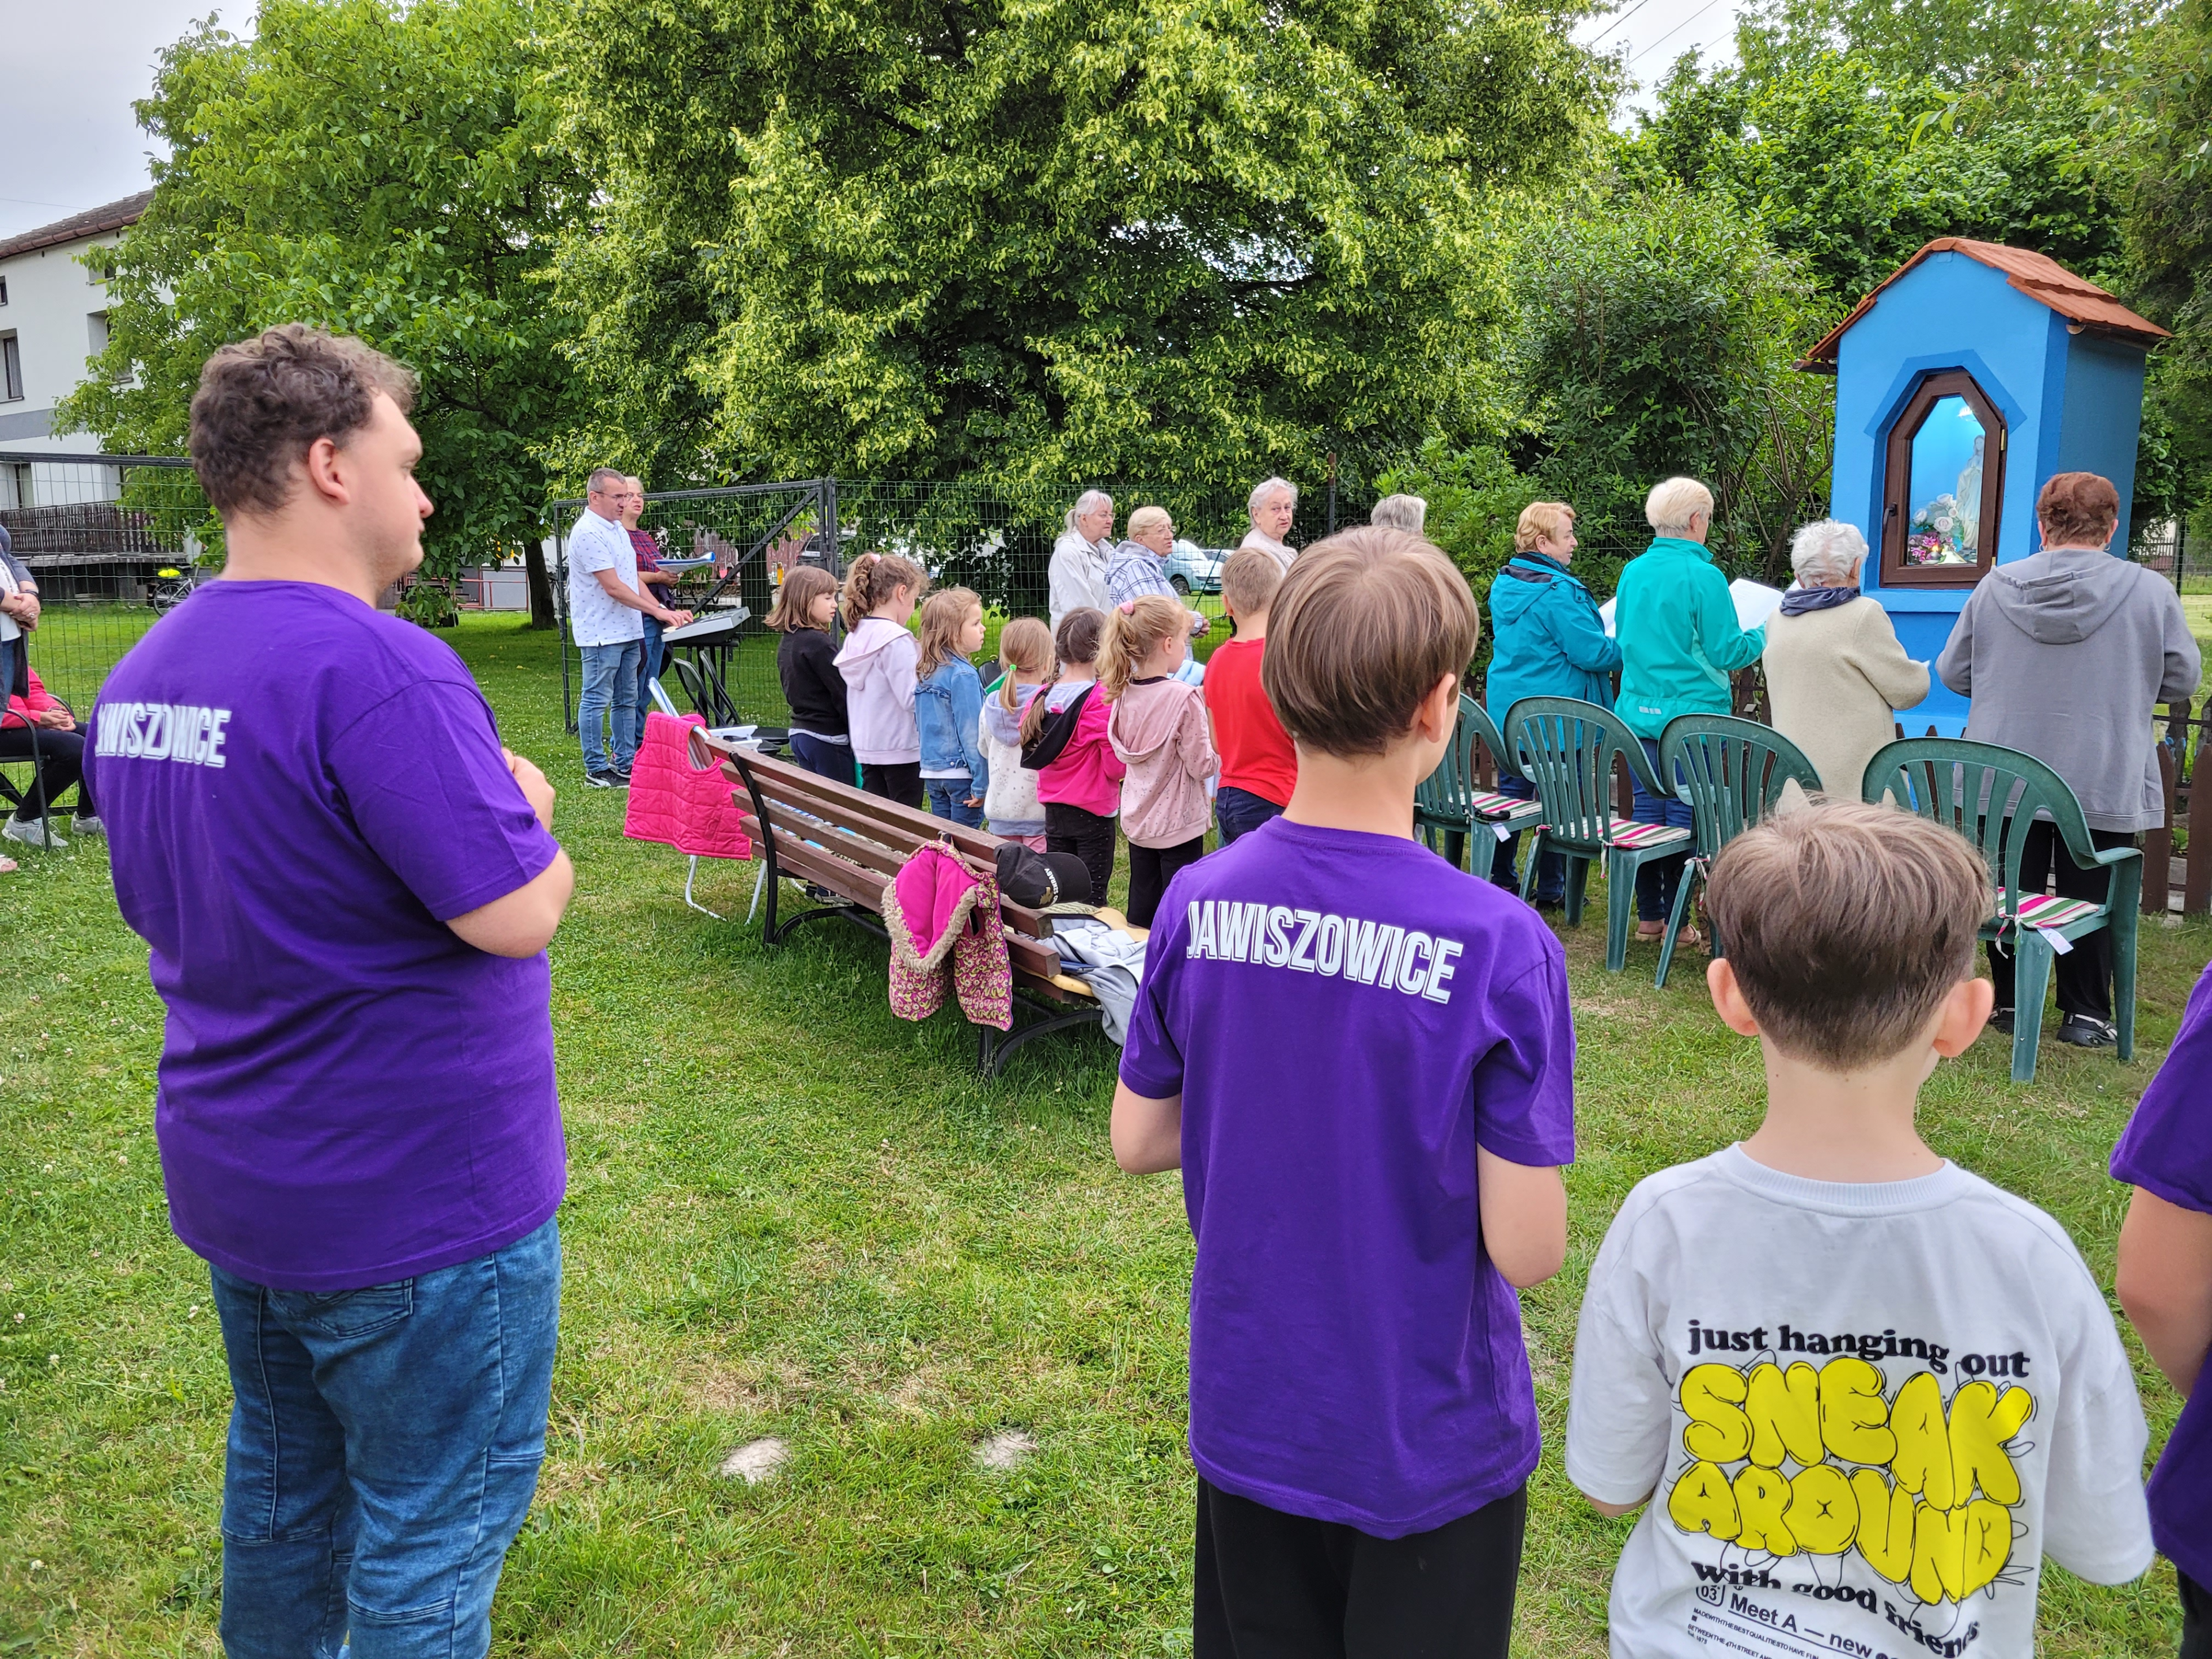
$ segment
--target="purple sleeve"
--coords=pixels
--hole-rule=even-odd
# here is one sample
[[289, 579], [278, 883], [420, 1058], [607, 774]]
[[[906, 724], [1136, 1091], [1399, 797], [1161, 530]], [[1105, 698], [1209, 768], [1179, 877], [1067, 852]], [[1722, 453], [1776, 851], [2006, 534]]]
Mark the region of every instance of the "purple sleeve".
[[1183, 955], [1187, 915], [1164, 903], [1146, 941], [1145, 971], [1136, 995], [1120, 1067], [1120, 1080], [1145, 1099], [1165, 1099], [1181, 1094], [1184, 1085], [1184, 1060], [1168, 1024], [1167, 1006], [1171, 997], [1174, 973]]
[[1491, 1012], [1500, 1030], [1499, 1039], [1476, 1065], [1474, 1079], [1476, 1140], [1481, 1147], [1510, 1162], [1532, 1167], [1551, 1167], [1573, 1162], [1573, 1078], [1575, 1039], [1562, 956], [1555, 942], [1552, 945], [1538, 964], [1492, 993]]
[[528, 884], [553, 863], [559, 846], [535, 816], [502, 757], [492, 713], [475, 688], [441, 680], [416, 682], [380, 702], [345, 730], [332, 746], [331, 762], [355, 825], [368, 843], [437, 920], [444, 922], [497, 900]]
[[2212, 1213], [2212, 966], [2209, 966], [2191, 992], [2176, 1040], [2158, 1073], [2143, 1094], [2112, 1155], [2111, 1171], [2114, 1178], [2147, 1190], [2173, 1205], [2198, 1212]]

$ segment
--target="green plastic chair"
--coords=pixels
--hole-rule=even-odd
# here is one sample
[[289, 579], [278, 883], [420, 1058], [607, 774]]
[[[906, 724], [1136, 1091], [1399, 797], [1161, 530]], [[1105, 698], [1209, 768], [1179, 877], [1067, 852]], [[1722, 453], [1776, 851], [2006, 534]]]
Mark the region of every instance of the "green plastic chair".
[[1535, 825], [1542, 817], [1540, 804], [1483, 790], [1478, 782], [1477, 743], [1486, 746], [1501, 770], [1513, 770], [1504, 741], [1481, 703], [1462, 692], [1452, 744], [1433, 772], [1416, 787], [1415, 831], [1457, 868], [1465, 863], [1467, 844], [1480, 826], [1486, 831], [1495, 825], [1516, 832]]
[[[1692, 807], [1694, 851], [1680, 884], [1663, 939], [1655, 984], [1664, 988], [1679, 932], [1688, 914], [1693, 884], [1707, 880], [1712, 861], [1726, 844], [1772, 811], [1792, 778], [1808, 793], [1821, 790], [1818, 771], [1798, 747], [1769, 726], [1735, 717], [1692, 714], [1677, 717], [1667, 725], [1661, 738], [1661, 774], [1674, 778]], [[1714, 930], [1712, 955], [1723, 955], [1719, 933]]]
[[[1981, 939], [2008, 942], [2014, 957], [2015, 1006], [2012, 1075], [2016, 1083], [2033, 1080], [2039, 1051], [2042, 1012], [2053, 957], [2052, 936], [2069, 941], [2107, 928], [2112, 936], [2117, 1057], [2124, 1063], [2134, 1051], [2142, 858], [2136, 848], [2096, 850], [2077, 799], [2065, 782], [2045, 763], [2002, 746], [1960, 739], [1918, 738], [1892, 742], [1876, 752], [1863, 776], [1862, 797], [1878, 803], [1887, 793], [1900, 806], [1954, 830], [1978, 845], [1999, 890], [1997, 912], [1980, 930]], [[2078, 867], [2110, 869], [2108, 898], [2101, 906], [2021, 890], [2020, 868], [2027, 829], [2039, 816], [2048, 817]]]
[[1623, 757], [1639, 787], [1654, 797], [1662, 793], [1637, 737], [1612, 710], [1570, 697], [1530, 696], [1512, 704], [1504, 723], [1518, 770], [1535, 785], [1543, 814], [1528, 851], [1521, 891], [1525, 901], [1533, 890], [1540, 855], [1548, 849], [1568, 860], [1565, 921], [1573, 926], [1580, 920], [1589, 864], [1602, 856], [1606, 860], [1609, 898], [1607, 966], [1611, 972], [1623, 969], [1634, 905], [1634, 878], [1642, 864], [1690, 851], [1691, 832], [1679, 828], [1634, 823], [1612, 813], [1613, 757]]

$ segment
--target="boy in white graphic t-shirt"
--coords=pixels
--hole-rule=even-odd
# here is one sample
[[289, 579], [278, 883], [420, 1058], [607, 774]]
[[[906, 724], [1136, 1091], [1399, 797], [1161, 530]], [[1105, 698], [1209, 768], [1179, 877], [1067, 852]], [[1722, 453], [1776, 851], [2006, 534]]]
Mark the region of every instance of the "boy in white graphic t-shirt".
[[1770, 1093], [1766, 1119], [1750, 1140], [1639, 1182], [1608, 1231], [1586, 1290], [1577, 1342], [1565, 1452], [1570, 1477], [1603, 1513], [1623, 1515], [1648, 1502], [1614, 1573], [1609, 1612], [1613, 1659], [1709, 1654], [1913, 1659], [2026, 1659], [2033, 1653], [2039, 1567], [2045, 1554], [2092, 1583], [2118, 1583], [2142, 1573], [2153, 1558], [2140, 1471], [2147, 1434], [2132, 1376], [2103, 1296], [2063, 1229], [2040, 1211], [1936, 1156], [1914, 1128], [1916, 1095], [1938, 1062], [1970, 1045], [1991, 1009], [1990, 981], [1972, 977], [1977, 931], [1991, 903], [1979, 854], [1950, 830], [1887, 807], [1834, 801], [1773, 819], [1729, 844], [1713, 869], [1708, 910], [1729, 953], [1708, 969], [1714, 1005], [1731, 1029], [1761, 1038]]

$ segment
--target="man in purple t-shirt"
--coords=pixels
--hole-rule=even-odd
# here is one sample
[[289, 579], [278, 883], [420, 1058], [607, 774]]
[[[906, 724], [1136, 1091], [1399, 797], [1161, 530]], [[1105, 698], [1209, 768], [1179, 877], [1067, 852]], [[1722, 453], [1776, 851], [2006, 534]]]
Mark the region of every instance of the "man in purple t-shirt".
[[2117, 1290], [2124, 1310], [2154, 1361], [2187, 1402], [2154, 1470], [2148, 1489], [2154, 1540], [2176, 1567], [2183, 1612], [2182, 1659], [2212, 1659], [2212, 1392], [2203, 1376], [2212, 1352], [2212, 969], [2206, 969], [2191, 995], [2175, 1043], [2139, 1103], [2113, 1154], [2111, 1174], [2135, 1188], [2119, 1242]]
[[1199, 1479], [1194, 1622], [1195, 1659], [1261, 1652], [1506, 1656], [1538, 1426], [1515, 1290], [1556, 1273], [1566, 1247], [1562, 1164], [1571, 1160], [1573, 1036], [1561, 947], [1534, 911], [1499, 889], [1450, 867], [1411, 838], [1414, 789], [1446, 753], [1480, 624], [1467, 583], [1435, 548], [1406, 532], [1368, 527], [1334, 537], [1300, 556], [1272, 605], [1262, 684], [1297, 749], [1297, 782], [1286, 811], [1174, 878], [1151, 934], [1110, 1123], [1116, 1160], [1131, 1173], [1181, 1168], [1196, 1254], [1191, 1297], [1189, 1442]]
[[492, 714], [460, 659], [428, 632], [375, 610], [377, 593], [421, 562], [420, 526], [433, 507], [412, 477], [422, 445], [406, 419], [412, 375], [360, 343], [289, 325], [213, 355], [191, 405], [190, 448], [199, 480], [226, 527], [226, 569], [150, 630], [109, 676], [92, 718], [86, 769], [98, 779], [123, 916], [149, 942], [151, 977], [168, 1009], [155, 1120], [173, 1231], [209, 1263], [234, 1395], [225, 1476], [221, 1634], [229, 1659], [360, 1659], [485, 1654], [493, 1588], [535, 1488], [547, 1419], [561, 1275], [556, 1212], [566, 1182], [544, 951], [574, 887], [569, 861], [549, 832], [554, 793], [538, 768], [501, 748]]

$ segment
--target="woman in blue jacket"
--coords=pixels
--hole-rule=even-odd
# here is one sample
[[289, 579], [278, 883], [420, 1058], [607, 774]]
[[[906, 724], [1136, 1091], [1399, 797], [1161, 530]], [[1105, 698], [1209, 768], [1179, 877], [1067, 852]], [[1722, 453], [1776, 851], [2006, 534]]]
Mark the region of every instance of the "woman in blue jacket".
[[[1574, 531], [1575, 510], [1562, 503], [1539, 501], [1523, 509], [1516, 529], [1516, 555], [1493, 580], [1489, 593], [1493, 650], [1486, 683], [1486, 708], [1501, 726], [1513, 702], [1528, 696], [1565, 696], [1611, 708], [1613, 699], [1611, 675], [1622, 663], [1620, 647], [1606, 633], [1595, 597], [1567, 568], [1577, 544]], [[1540, 908], [1558, 906], [1564, 899], [1565, 865], [1559, 854], [1545, 854], [1539, 866], [1535, 897]], [[1518, 836], [1497, 842], [1491, 874], [1493, 883], [1517, 890]], [[1521, 799], [1534, 798], [1534, 787], [1526, 779], [1500, 772], [1499, 792]]]

